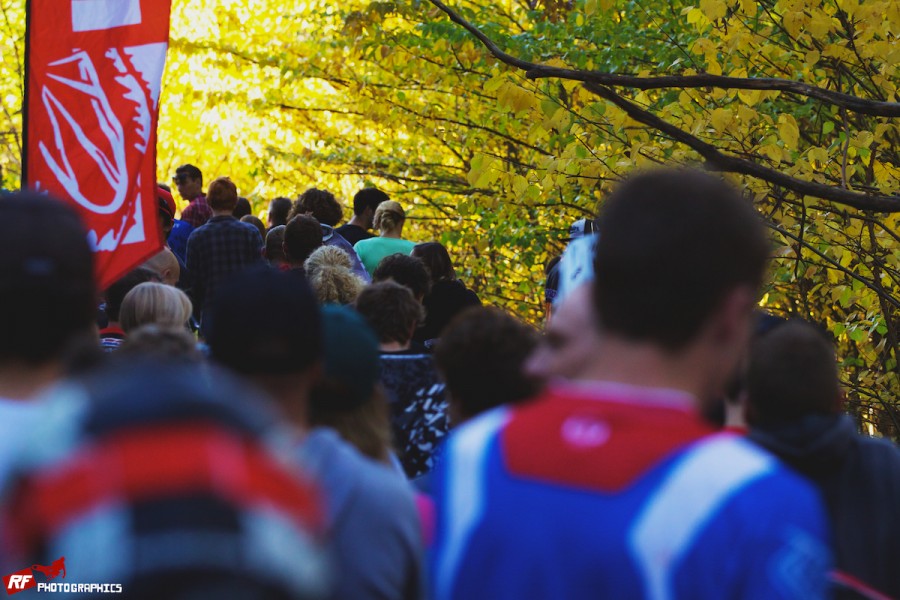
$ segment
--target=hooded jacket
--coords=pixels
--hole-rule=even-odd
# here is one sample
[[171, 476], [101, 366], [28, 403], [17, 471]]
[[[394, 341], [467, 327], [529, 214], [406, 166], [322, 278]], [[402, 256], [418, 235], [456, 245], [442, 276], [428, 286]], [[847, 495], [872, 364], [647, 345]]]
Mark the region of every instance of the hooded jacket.
[[[890, 441], [859, 435], [852, 419], [845, 415], [809, 415], [798, 421], [752, 429], [749, 438], [776, 455], [788, 465], [811, 480], [820, 491], [830, 516], [837, 570], [893, 598], [900, 598], [900, 449]], [[838, 594], [837, 598], [858, 598], [858, 595]]]

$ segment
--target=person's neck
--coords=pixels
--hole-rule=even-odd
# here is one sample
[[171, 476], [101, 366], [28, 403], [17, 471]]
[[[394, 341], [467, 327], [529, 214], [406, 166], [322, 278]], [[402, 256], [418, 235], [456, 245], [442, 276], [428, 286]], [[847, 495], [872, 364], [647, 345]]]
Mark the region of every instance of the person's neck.
[[401, 230], [394, 230], [390, 231], [381, 231], [380, 236], [384, 238], [401, 239]]
[[40, 391], [58, 381], [62, 376], [62, 364], [58, 361], [51, 361], [41, 365], [33, 365], [17, 362], [0, 365], [0, 397], [15, 400], [27, 400], [37, 395]]
[[593, 359], [577, 379], [592, 381], [603, 381], [647, 388], [668, 389], [686, 392], [695, 398], [695, 407], [699, 409], [699, 401], [707, 392], [704, 370], [698, 367], [697, 360], [694, 352], [670, 352], [651, 344], [643, 343], [635, 343], [610, 336], [604, 337], [603, 344], [596, 349]]
[[233, 217], [233, 211], [231, 210], [219, 210], [213, 209], [212, 211], [213, 217], [215, 217], [228, 216]]
[[359, 227], [364, 230], [368, 230], [369, 228], [368, 224], [364, 218], [357, 215], [354, 215], [351, 219], [347, 224]]
[[379, 343], [379, 350], [383, 352], [395, 352], [404, 351], [409, 349], [411, 345], [411, 339], [404, 343], [394, 341]]
[[303, 436], [309, 430], [308, 413], [308, 407], [311, 384], [309, 379], [300, 374], [293, 374], [289, 375], [258, 375], [251, 377], [268, 395], [276, 401], [286, 420], [299, 436]]

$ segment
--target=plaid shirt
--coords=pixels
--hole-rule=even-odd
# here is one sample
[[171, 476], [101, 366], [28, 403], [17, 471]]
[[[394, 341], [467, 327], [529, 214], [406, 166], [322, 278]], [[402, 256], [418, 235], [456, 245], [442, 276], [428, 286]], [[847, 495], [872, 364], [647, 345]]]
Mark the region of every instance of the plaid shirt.
[[258, 230], [251, 225], [239, 221], [231, 216], [215, 216], [204, 225], [194, 230], [188, 239], [187, 248], [187, 267], [193, 279], [192, 295], [197, 315], [208, 306], [218, 286], [230, 275], [250, 265], [262, 261], [262, 251], [263, 243]]
[[207, 202], [205, 194], [201, 194], [190, 202], [188, 206], [182, 211], [181, 220], [185, 221], [195, 228], [197, 228], [205, 224], [213, 215], [212, 209]]

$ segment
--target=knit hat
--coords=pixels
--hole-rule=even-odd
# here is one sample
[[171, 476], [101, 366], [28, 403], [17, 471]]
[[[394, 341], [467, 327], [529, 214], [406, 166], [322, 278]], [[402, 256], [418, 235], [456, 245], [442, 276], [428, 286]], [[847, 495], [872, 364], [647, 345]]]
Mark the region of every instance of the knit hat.
[[371, 398], [375, 386], [379, 378], [379, 354], [377, 337], [363, 318], [355, 311], [349, 308], [337, 305], [326, 305], [322, 309], [325, 355], [325, 378], [349, 392], [340, 398], [335, 397], [327, 398], [329, 408], [350, 409], [363, 404]]

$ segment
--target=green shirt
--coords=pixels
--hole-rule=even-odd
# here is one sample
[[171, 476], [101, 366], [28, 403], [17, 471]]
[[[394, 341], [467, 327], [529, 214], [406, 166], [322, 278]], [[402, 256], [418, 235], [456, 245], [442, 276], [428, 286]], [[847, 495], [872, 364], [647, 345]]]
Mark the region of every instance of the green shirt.
[[415, 245], [415, 242], [397, 238], [376, 237], [368, 239], [361, 240], [353, 246], [369, 274], [373, 275], [376, 268], [383, 258], [390, 255], [398, 253], [406, 255], [410, 254]]

